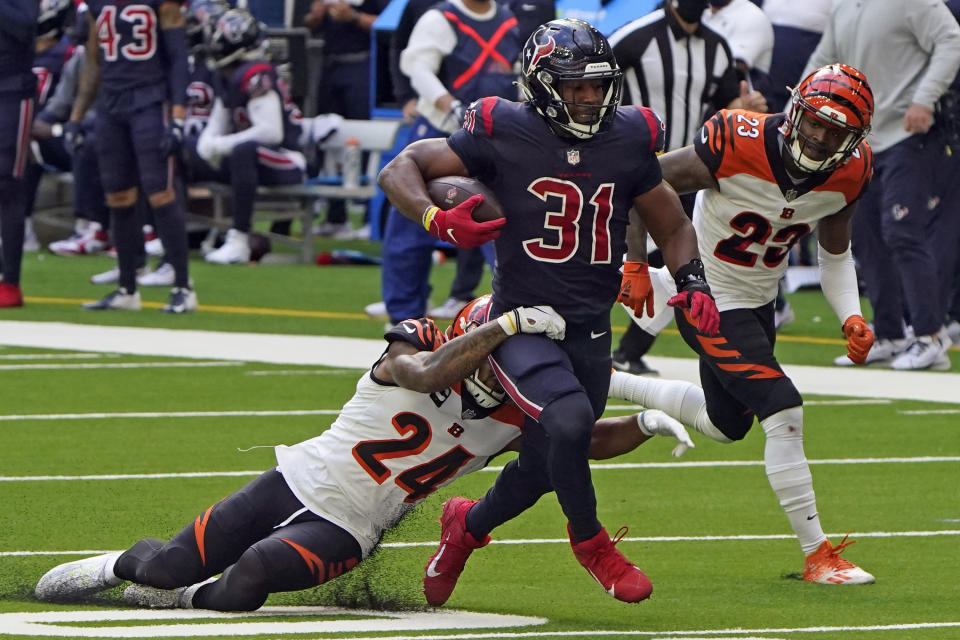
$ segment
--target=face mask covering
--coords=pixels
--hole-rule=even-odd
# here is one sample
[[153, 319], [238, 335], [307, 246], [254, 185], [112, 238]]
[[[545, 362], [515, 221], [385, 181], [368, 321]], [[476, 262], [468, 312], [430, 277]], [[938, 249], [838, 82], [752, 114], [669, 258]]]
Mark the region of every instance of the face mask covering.
[[706, 8], [708, 4], [706, 0], [673, 0], [673, 5], [679, 17], [686, 22], [691, 23], [699, 23], [703, 12]]

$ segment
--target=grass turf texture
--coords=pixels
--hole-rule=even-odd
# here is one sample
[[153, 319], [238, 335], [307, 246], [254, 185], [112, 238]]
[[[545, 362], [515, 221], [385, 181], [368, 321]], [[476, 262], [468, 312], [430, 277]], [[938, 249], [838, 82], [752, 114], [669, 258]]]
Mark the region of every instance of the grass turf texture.
[[[960, 621], [960, 588], [956, 580], [957, 536], [863, 537], [844, 554], [879, 577], [876, 585], [846, 589], [801, 583], [802, 556], [759, 464], [754, 466], [621, 469], [599, 468], [594, 472], [601, 518], [612, 534], [622, 523], [633, 527], [619, 547], [648, 573], [656, 586], [652, 600], [638, 605], [622, 604], [605, 595], [574, 560], [565, 541], [564, 519], [552, 496], [495, 532], [495, 541], [546, 540], [521, 544], [493, 544], [475, 553], [447, 608], [545, 617], [547, 625], [512, 629], [536, 638], [579, 631], [575, 637], [668, 637], [675, 631], [743, 629], [741, 633], [697, 633], [695, 637], [731, 637], [943, 640], [960, 636], [960, 627], [794, 633], [800, 627], [852, 627]], [[1, 320], [57, 321], [155, 327], [379, 337], [384, 321], [363, 316], [362, 306], [379, 298], [378, 268], [290, 265], [215, 267], [195, 261], [192, 266], [202, 304], [201, 313], [175, 318], [147, 309], [139, 313], [90, 313], [76, 306], [110, 289], [87, 284], [88, 276], [112, 266], [108, 259], [26, 256], [23, 281], [27, 307], [0, 311]], [[805, 436], [822, 520], [828, 533], [956, 530], [958, 463], [815, 464], [818, 459], [960, 456], [956, 415], [903, 415], [906, 410], [958, 408], [951, 405], [896, 400], [889, 404], [807, 405]], [[249, 447], [298, 442], [329, 426], [333, 415], [264, 417], [118, 418], [1, 422], [0, 475], [15, 476], [261, 471], [274, 465], [271, 449]], [[351, 395], [359, 370], [324, 375], [256, 376], [251, 371], [314, 369], [284, 365], [244, 364], [200, 369], [0, 370], [4, 414], [336, 409]], [[110, 480], [0, 482], [0, 501], [5, 517], [0, 540], [0, 553], [123, 549], [143, 536], [169, 537], [213, 502], [243, 485], [252, 476]], [[267, 605], [341, 604], [398, 609], [423, 607], [419, 580], [440, 528], [436, 523], [443, 499], [453, 495], [480, 496], [495, 478], [493, 470], [470, 475], [431, 497], [384, 540], [387, 544], [357, 570], [317, 589], [272, 596]], [[844, 350], [837, 322], [818, 292], [802, 291], [790, 297], [798, 319], [783, 332], [776, 351], [785, 363], [826, 365]], [[32, 585], [51, 566], [82, 556], [64, 555], [0, 555], [0, 613], [121, 607], [118, 588], [78, 606], [42, 604], [32, 600]], [[762, 461], [763, 436], [756, 427], [741, 444], [722, 446], [693, 434], [697, 445], [681, 461]], [[668, 462], [669, 442], [656, 440], [612, 463]], [[453, 275], [453, 262], [434, 268], [434, 302], [443, 302]], [[675, 333], [666, 333], [651, 353], [689, 357], [690, 352]], [[650, 540], [646, 537], [784, 535], [784, 539]], [[125, 356], [88, 360], [92, 362], [176, 362], [172, 359]], [[2, 348], [0, 356], [43, 353], [34, 349]], [[144, 299], [161, 302], [168, 291], [145, 289]], [[615, 330], [623, 331], [627, 316], [614, 308]], [[36, 362], [6, 357], [0, 365]], [[87, 623], [89, 627], [131, 625], [124, 623]], [[421, 631], [456, 637], [455, 630]], [[639, 630], [655, 632], [648, 636], [626, 635]], [[180, 637], [172, 626], [167, 637]]]

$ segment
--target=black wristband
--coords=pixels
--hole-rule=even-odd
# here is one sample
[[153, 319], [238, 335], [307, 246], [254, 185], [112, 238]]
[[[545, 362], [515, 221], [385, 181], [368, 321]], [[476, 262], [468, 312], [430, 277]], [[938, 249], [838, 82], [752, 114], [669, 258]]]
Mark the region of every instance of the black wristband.
[[702, 262], [699, 258], [695, 258], [678, 269], [674, 277], [678, 292], [695, 291], [700, 291], [710, 295], [710, 289], [706, 281], [704, 266]]

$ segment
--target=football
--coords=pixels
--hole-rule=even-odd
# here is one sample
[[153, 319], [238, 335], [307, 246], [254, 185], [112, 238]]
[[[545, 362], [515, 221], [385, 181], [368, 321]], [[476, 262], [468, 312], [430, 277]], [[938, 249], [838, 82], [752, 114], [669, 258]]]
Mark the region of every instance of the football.
[[430, 181], [426, 186], [429, 194], [435, 205], [444, 210], [448, 210], [461, 203], [473, 195], [480, 194], [484, 196], [483, 202], [473, 210], [472, 215], [473, 219], [478, 222], [484, 222], [499, 219], [504, 217], [503, 209], [491, 191], [484, 185], [476, 179], [460, 176], [444, 176]]

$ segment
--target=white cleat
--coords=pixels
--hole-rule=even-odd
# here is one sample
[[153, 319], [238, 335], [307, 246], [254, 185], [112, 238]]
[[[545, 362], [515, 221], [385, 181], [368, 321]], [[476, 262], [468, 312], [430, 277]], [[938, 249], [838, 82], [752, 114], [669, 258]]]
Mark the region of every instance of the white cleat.
[[247, 234], [231, 228], [227, 233], [223, 245], [219, 248], [206, 254], [204, 258], [208, 263], [225, 264], [241, 264], [250, 262], [250, 248]]
[[137, 285], [147, 287], [172, 287], [175, 283], [175, 271], [173, 267], [170, 263], [164, 262], [157, 267], [156, 270], [138, 274], [137, 279]]
[[[894, 358], [906, 349], [908, 345], [908, 339], [878, 339], [872, 346], [868, 352], [864, 365], [876, 364], [890, 365]], [[834, 365], [843, 367], [856, 365], [845, 355], [834, 358]]]
[[37, 599], [48, 602], [80, 599], [120, 584], [122, 580], [114, 576], [112, 572], [113, 564], [122, 553], [115, 552], [59, 565], [48, 571], [37, 583], [34, 592]]

